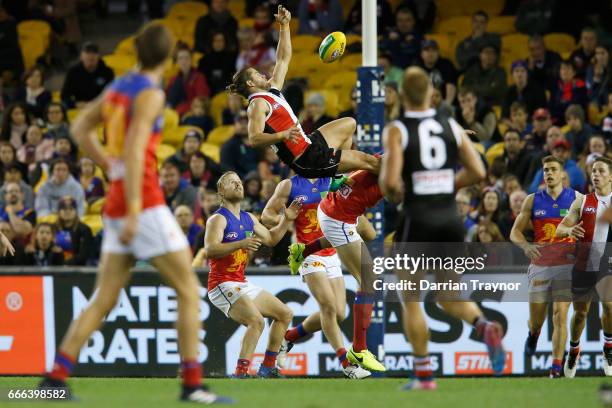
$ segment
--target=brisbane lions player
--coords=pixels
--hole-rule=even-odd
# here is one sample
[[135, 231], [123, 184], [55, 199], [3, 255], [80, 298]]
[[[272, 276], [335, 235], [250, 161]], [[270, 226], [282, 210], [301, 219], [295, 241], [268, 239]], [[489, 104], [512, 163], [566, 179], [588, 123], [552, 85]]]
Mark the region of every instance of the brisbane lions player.
[[612, 191], [612, 160], [600, 156], [593, 162], [591, 178], [594, 190], [591, 194], [577, 197], [570, 208], [569, 212], [557, 228], [556, 236], [560, 238], [569, 237], [574, 238], [578, 243], [576, 254], [576, 261], [572, 275], [572, 287], [574, 312], [570, 329], [570, 350], [564, 366], [565, 377], [572, 378], [576, 375], [576, 365], [580, 351], [580, 338], [586, 322], [586, 318], [591, 302], [591, 298], [596, 288], [603, 307], [601, 321], [604, 338], [604, 345], [603, 349], [604, 359], [603, 369], [606, 376], [612, 376], [612, 279], [609, 269], [609, 257], [608, 247], [612, 236], [608, 219]]
[[352, 137], [356, 129], [356, 121], [352, 118], [344, 118], [333, 121], [306, 135], [291, 107], [280, 92], [291, 60], [291, 42], [289, 24], [292, 15], [284, 7], [279, 5], [276, 19], [280, 24], [280, 37], [277, 50], [277, 60], [271, 78], [267, 78], [255, 69], [250, 67], [242, 69], [234, 75], [232, 83], [228, 88], [230, 92], [242, 95], [249, 100], [248, 114], [249, 122], [248, 127], [249, 141], [255, 147], [272, 146], [280, 159], [301, 176], [309, 178], [332, 177], [338, 172], [342, 173], [359, 169], [378, 171], [380, 164], [378, 159], [371, 155], [351, 149]]
[[[158, 178], [155, 152], [161, 140], [162, 114], [165, 104], [165, 96], [160, 87], [166, 64], [174, 48], [174, 41], [168, 29], [156, 22], [145, 26], [134, 39], [138, 63], [138, 69], [114, 80], [101, 96], [87, 106], [77, 118], [72, 127], [72, 133], [81, 147], [108, 175], [110, 182], [104, 210], [104, 235], [95, 292], [90, 302], [77, 319], [73, 321], [60, 345], [52, 370], [41, 383], [39, 387], [67, 387], [65, 381], [70, 374], [81, 349], [115, 304], [122, 288], [127, 285], [131, 276], [131, 269], [137, 259], [148, 259], [159, 271], [164, 281], [176, 291], [178, 306], [177, 332], [183, 382], [181, 400], [207, 404], [229, 402], [227, 398], [219, 397], [207, 391], [201, 384], [202, 367], [198, 360], [199, 332], [202, 328], [199, 317], [199, 281], [191, 266], [191, 253], [189, 244], [165, 202]], [[106, 150], [100, 144], [95, 130], [99, 124], [104, 125], [108, 139]]]

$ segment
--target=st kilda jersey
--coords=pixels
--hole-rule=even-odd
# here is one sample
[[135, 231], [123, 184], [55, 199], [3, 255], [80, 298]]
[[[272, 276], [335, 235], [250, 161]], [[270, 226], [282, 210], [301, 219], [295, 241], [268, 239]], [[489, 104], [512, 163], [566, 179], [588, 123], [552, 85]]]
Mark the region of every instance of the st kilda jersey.
[[390, 122], [400, 130], [404, 159], [404, 164], [402, 175], [405, 187], [404, 208], [406, 216], [426, 222], [429, 215], [440, 215], [441, 210], [446, 217], [457, 218], [455, 199], [455, 170], [459, 165], [458, 148], [461, 143], [462, 129], [454, 119], [438, 114], [433, 108], [426, 111], [406, 111], [400, 119]]
[[273, 150], [283, 162], [289, 165], [308, 148], [311, 143], [310, 138], [304, 133], [298, 120], [291, 107], [278, 89], [272, 88], [266, 92], [258, 92], [249, 96], [249, 103], [256, 99], [262, 99], [268, 104], [268, 113], [265, 120], [265, 133], [278, 133], [289, 129], [295, 125], [300, 129], [301, 137], [297, 142], [290, 140], [286, 140], [272, 145]]

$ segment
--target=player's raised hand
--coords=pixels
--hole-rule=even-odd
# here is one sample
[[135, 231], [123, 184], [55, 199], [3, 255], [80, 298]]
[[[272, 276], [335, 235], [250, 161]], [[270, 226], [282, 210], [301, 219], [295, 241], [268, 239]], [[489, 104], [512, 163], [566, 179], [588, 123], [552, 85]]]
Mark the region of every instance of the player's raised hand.
[[583, 225], [583, 221], [580, 221], [580, 222], [571, 228], [569, 232], [569, 236], [577, 240], [579, 240], [584, 237], [585, 231], [582, 225]]
[[526, 256], [532, 260], [534, 260], [538, 259], [541, 255], [537, 245], [529, 244], [524, 248], [524, 252]]
[[282, 135], [285, 140], [288, 140], [294, 143], [298, 143], [301, 136], [301, 131], [299, 127], [295, 125], [290, 128], [282, 132]]
[[241, 241], [242, 243], [242, 248], [254, 252], [258, 250], [262, 243], [260, 239], [256, 237], [248, 237]]
[[285, 210], [285, 214], [286, 218], [290, 221], [294, 221], [297, 217], [302, 207], [302, 202], [296, 199], [292, 201], [292, 203]]
[[0, 256], [4, 257], [8, 254], [7, 253], [11, 255], [12, 257], [15, 253], [15, 250], [12, 244], [8, 238], [1, 232], [0, 233]]
[[274, 15], [277, 22], [278, 22], [282, 25], [288, 25], [291, 19], [291, 13], [286, 8], [279, 4], [277, 14]]

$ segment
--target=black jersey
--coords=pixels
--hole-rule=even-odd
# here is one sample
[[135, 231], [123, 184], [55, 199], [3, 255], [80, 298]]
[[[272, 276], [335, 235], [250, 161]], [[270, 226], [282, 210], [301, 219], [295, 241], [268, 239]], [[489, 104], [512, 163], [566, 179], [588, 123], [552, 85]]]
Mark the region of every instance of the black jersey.
[[[455, 171], [459, 165], [458, 148], [462, 140], [462, 130], [455, 120], [431, 109], [426, 111], [407, 111], [403, 117], [391, 123], [401, 131], [404, 164], [402, 175], [405, 187], [404, 206], [404, 218], [397, 238], [414, 242], [421, 233], [436, 231], [436, 236], [443, 235], [446, 229], [454, 232], [440, 237], [435, 241], [456, 241], [462, 233], [461, 225], [455, 202]], [[425, 234], [423, 240], [432, 241], [432, 234]]]

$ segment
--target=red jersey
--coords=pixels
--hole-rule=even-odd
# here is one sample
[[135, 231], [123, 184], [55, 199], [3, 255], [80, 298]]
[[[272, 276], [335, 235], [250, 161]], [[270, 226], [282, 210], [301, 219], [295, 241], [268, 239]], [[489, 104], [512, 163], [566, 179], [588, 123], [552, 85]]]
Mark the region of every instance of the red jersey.
[[581, 215], [580, 220], [585, 231], [584, 236], [579, 242], [577, 254], [576, 267], [577, 270], [595, 271], [599, 270], [601, 257], [605, 249], [606, 244], [610, 238], [609, 235], [610, 224], [602, 219], [603, 214], [610, 205], [612, 193], [605, 196], [600, 196], [593, 192], [584, 196], [581, 208]]
[[[110, 217], [124, 217], [127, 212], [123, 180], [125, 175], [124, 158], [124, 152], [125, 144], [131, 142], [125, 138], [131, 121], [132, 105], [138, 94], [144, 90], [157, 87], [148, 77], [135, 72], [131, 72], [112, 82], [104, 96], [102, 112], [107, 141], [106, 150], [112, 161], [112, 165], [109, 174], [111, 180], [105, 203], [104, 214]], [[156, 120], [146, 147], [144, 165], [142, 189], [142, 209], [165, 205], [164, 195], [161, 189], [158, 177], [156, 150], [160, 143], [163, 118], [161, 114]]]
[[[210, 259], [210, 269], [208, 281], [208, 291], [214, 289], [219, 283], [226, 282], [245, 282], [245, 269], [248, 262], [248, 251], [245, 249], [239, 249], [223, 257]], [[214, 214], [220, 214], [225, 218], [227, 223], [223, 233], [223, 243], [239, 241], [253, 235], [253, 228], [254, 224], [252, 218], [247, 212], [241, 211], [239, 220], [229, 209], [222, 207]]]
[[353, 172], [341, 187], [336, 192], [327, 194], [326, 198], [322, 200], [319, 206], [326, 215], [336, 220], [351, 224], [355, 224], [359, 216], [363, 215], [367, 209], [375, 206], [383, 197], [383, 196], [378, 184], [378, 176], [365, 170], [361, 170]]
[[282, 161], [289, 165], [305, 151], [311, 143], [310, 138], [304, 133], [298, 120], [291, 107], [284, 98], [279, 90], [273, 88], [266, 92], [261, 92], [255, 93], [249, 96], [249, 103], [256, 99], [262, 99], [267, 103], [269, 111], [265, 119], [265, 133], [278, 133], [289, 129], [295, 125], [300, 129], [301, 137], [297, 142], [287, 140], [274, 144], [272, 147]]
[[[296, 238], [299, 243], [308, 243], [317, 240], [323, 236], [318, 220], [317, 213], [317, 209], [319, 204], [328, 192], [331, 181], [330, 177], [316, 179], [313, 183], [309, 179], [296, 175], [290, 178], [291, 184], [291, 191], [288, 199], [289, 203], [296, 199], [302, 203], [302, 207], [295, 221]], [[323, 256], [330, 256], [336, 253], [335, 248], [327, 248], [314, 253], [314, 255]]]

